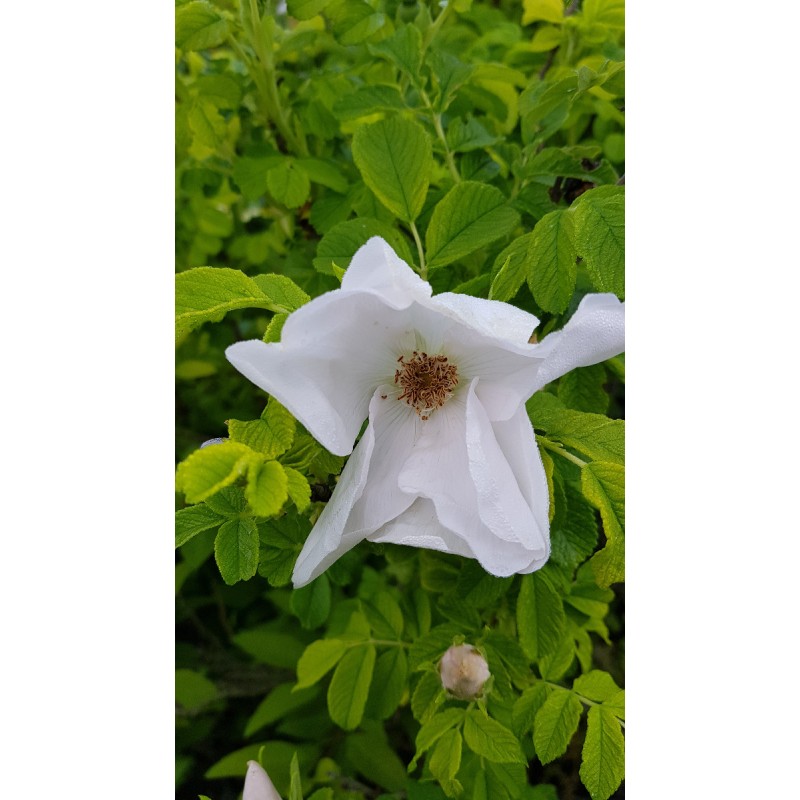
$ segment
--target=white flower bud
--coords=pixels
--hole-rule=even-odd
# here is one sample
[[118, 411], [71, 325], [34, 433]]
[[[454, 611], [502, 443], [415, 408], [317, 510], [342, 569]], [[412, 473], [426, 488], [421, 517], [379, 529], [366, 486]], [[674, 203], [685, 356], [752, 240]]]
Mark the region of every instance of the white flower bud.
[[483, 688], [490, 675], [487, 663], [483, 656], [471, 645], [464, 644], [450, 647], [443, 656], [439, 665], [440, 674], [443, 686], [458, 699], [467, 700], [474, 699], [482, 694]]
[[279, 795], [266, 772], [256, 760], [249, 760], [248, 764], [242, 800], [281, 800]]

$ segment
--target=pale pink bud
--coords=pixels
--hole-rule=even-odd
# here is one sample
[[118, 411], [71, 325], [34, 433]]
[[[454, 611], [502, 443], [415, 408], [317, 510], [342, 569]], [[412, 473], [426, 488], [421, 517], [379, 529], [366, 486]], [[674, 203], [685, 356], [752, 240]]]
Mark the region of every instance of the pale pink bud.
[[441, 678], [444, 688], [457, 698], [464, 700], [471, 700], [481, 695], [484, 686], [490, 675], [487, 663], [483, 656], [471, 645], [451, 646], [445, 653], [440, 661], [439, 668]]
[[242, 800], [281, 800], [279, 795], [265, 770], [261, 766], [258, 762], [253, 760], [248, 761], [248, 769], [246, 775]]

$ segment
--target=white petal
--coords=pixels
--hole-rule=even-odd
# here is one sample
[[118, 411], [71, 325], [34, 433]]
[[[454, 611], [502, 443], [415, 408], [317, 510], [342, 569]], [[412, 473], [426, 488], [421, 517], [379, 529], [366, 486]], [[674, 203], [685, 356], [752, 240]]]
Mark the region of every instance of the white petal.
[[[547, 528], [541, 531], [528, 500], [524, 496], [507, 457], [500, 446], [491, 423], [480, 401], [474, 393], [474, 382], [467, 397], [466, 420], [466, 440], [469, 459], [469, 470], [477, 491], [479, 514], [485, 525], [496, 535], [506, 541], [518, 542], [528, 549], [544, 554], [547, 549]], [[525, 448], [533, 446], [533, 452], [526, 456], [531, 459], [536, 453], [535, 441], [531, 437], [507, 445], [512, 457], [518, 466], [526, 459]]]
[[430, 549], [471, 558], [476, 557], [468, 545], [464, 540], [442, 525], [438, 518], [434, 504], [427, 498], [417, 498], [409, 508], [397, 518], [387, 523], [367, 538], [375, 543], [389, 543]]
[[243, 793], [242, 800], [282, 800], [266, 772], [257, 761], [251, 760], [247, 762], [248, 766]]
[[595, 364], [619, 354], [624, 350], [624, 304], [612, 294], [594, 294], [584, 297], [573, 316], [562, 329], [547, 336], [536, 348], [536, 356], [545, 360], [536, 374], [531, 394], [574, 368]]
[[325, 447], [338, 455], [348, 455], [367, 413], [369, 401], [376, 387], [392, 376], [397, 354], [397, 343], [408, 326], [405, 312], [391, 309], [377, 295], [337, 290], [315, 299], [292, 314], [286, 321], [280, 343], [267, 343], [257, 340], [236, 343], [226, 350], [227, 359], [251, 381], [275, 397], [290, 410]]
[[[464, 398], [454, 398], [432, 415], [399, 477], [400, 489], [432, 501], [437, 518], [443, 529], [456, 535], [461, 541], [457, 544], [431, 521], [416, 540], [419, 545], [464, 555], [468, 549], [492, 575], [509, 575], [529, 566], [534, 559], [546, 557], [546, 545], [531, 510], [520, 491], [519, 486], [492, 433], [491, 426], [474, 393], [474, 379]], [[408, 522], [408, 511], [370, 539], [410, 544], [416, 541], [411, 531], [417, 522], [415, 515], [430, 507], [412, 506], [412, 523]], [[440, 544], [422, 544], [427, 538]]]
[[540, 452], [536, 443], [532, 425], [523, 404], [509, 420], [491, 423], [498, 444], [510, 466], [521, 492], [532, 512], [539, 531], [547, 548], [542, 556], [533, 560], [529, 568], [523, 571], [529, 572], [542, 567], [549, 557], [550, 551], [549, 522], [549, 490]]
[[295, 589], [305, 585], [323, 572], [342, 555], [358, 543], [359, 539], [345, 536], [345, 528], [353, 506], [363, 492], [374, 445], [373, 430], [370, 424], [345, 465], [336, 487], [305, 543], [294, 568], [292, 579]]
[[388, 396], [384, 400], [385, 387], [379, 387], [372, 398], [369, 411], [370, 423], [344, 469], [334, 492], [305, 543], [294, 569], [293, 582], [296, 588], [310, 582], [341, 556], [386, 522], [396, 517], [408, 508], [415, 499], [399, 490], [397, 478], [398, 472], [414, 446], [416, 415], [406, 404]]
[[392, 396], [390, 387], [380, 387], [371, 407], [370, 422], [375, 441], [365, 487], [360, 497], [354, 505], [346, 527], [347, 531], [359, 532], [363, 538], [402, 513], [414, 502], [414, 495], [401, 491], [398, 478], [402, 467], [413, 451], [420, 430], [424, 424], [410, 406]]
[[516, 307], [506, 303], [454, 293], [443, 293], [431, 298], [431, 306], [457, 319], [485, 336], [521, 345], [527, 344], [539, 321], [536, 317]]
[[423, 303], [430, 298], [432, 290], [429, 284], [421, 279], [394, 251], [381, 237], [372, 237], [354, 255], [342, 279], [342, 289], [348, 291], [364, 291], [376, 293], [388, 304], [396, 308], [403, 308], [415, 301]]

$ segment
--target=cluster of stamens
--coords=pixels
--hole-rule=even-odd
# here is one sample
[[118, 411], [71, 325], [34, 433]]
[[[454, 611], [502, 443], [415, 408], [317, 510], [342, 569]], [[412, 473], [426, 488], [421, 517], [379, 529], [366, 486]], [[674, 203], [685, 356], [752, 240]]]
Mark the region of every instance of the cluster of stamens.
[[452, 395], [452, 391], [458, 383], [458, 371], [456, 366], [448, 363], [448, 357], [441, 355], [429, 355], [423, 352], [413, 351], [412, 356], [408, 361], [402, 354], [397, 360], [400, 366], [395, 372], [394, 381], [403, 390], [398, 399], [403, 400], [415, 410], [422, 420], [427, 420], [434, 409], [441, 408]]

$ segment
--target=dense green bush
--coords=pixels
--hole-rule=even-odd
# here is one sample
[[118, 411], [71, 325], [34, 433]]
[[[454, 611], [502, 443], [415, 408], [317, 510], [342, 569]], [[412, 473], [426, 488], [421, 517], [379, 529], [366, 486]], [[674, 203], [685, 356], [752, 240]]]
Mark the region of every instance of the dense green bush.
[[[533, 396], [527, 406], [547, 476], [552, 553], [546, 566], [532, 574], [494, 577], [474, 560], [430, 550], [361, 542], [309, 584], [293, 590], [290, 578], [297, 556], [334, 489], [346, 459], [326, 451], [288, 411], [240, 375], [225, 358], [225, 348], [244, 339], [278, 340], [287, 315], [323, 293], [337, 289], [354, 253], [373, 236], [381, 237], [439, 293], [450, 292], [511, 303], [539, 318], [535, 342], [564, 327], [588, 292], [624, 294], [624, 8], [622, 0], [427, 3], [386, 0], [289, 0], [288, 9], [254, 0], [192, 0], [176, 6], [176, 82], [177, 442], [179, 501], [177, 519], [177, 797], [237, 798], [249, 758], [262, 761], [284, 798], [468, 798], [544, 800], [621, 797], [623, 772], [624, 356], [572, 370]], [[477, 648], [492, 674], [481, 693], [462, 699], [443, 689], [438, 667], [447, 648], [464, 642]]]

